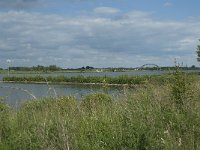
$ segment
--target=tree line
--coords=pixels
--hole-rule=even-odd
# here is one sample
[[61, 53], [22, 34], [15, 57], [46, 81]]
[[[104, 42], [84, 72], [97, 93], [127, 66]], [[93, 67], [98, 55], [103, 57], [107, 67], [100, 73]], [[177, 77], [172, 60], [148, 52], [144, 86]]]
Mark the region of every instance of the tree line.
[[38, 65], [37, 66], [29, 67], [9, 67], [9, 70], [20, 71], [45, 71], [43, 72], [48, 71], [57, 71], [62, 70], [62, 68], [55, 65], [46, 66]]

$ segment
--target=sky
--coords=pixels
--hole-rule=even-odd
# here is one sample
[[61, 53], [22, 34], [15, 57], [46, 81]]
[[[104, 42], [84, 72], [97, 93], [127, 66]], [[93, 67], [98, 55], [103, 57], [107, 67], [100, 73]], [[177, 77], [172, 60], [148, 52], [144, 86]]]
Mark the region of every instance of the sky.
[[84, 66], [103, 67], [136, 67], [145, 64], [156, 64], [160, 66], [174, 66], [174, 60], [185, 66], [200, 65], [196, 60], [196, 48], [199, 43], [200, 35], [200, 0], [104, 0], [0, 0], [0, 67], [5, 68], [9, 66], [15, 66], [56, 65], [65, 68], [76, 68]]

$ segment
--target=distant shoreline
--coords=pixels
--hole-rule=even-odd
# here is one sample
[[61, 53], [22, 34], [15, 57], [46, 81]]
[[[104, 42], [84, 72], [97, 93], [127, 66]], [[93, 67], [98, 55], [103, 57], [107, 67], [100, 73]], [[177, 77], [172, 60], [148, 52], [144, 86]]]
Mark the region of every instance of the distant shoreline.
[[106, 86], [111, 86], [124, 87], [122, 86], [127, 87], [134, 87], [137, 85], [135, 84], [116, 84], [100, 83], [83, 83], [67, 82], [43, 82], [27, 81], [0, 81], [0, 83], [15, 83], [30, 84], [44, 84], [59, 85], [91, 85]]

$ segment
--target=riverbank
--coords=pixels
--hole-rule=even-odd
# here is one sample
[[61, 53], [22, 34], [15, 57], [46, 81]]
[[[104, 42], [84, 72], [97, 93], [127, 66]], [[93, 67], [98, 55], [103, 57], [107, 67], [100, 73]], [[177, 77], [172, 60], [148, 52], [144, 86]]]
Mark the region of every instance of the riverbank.
[[82, 83], [66, 82], [42, 82], [28, 81], [29, 82], [25, 81], [0, 81], [0, 83], [14, 83], [29, 84], [44, 84], [59, 85], [88, 85], [93, 86], [91, 85], [102, 86], [109, 86], [124, 87], [136, 87], [136, 86], [135, 84], [129, 85], [131, 84], [114, 84], [98, 83]]
[[144, 84], [148, 82], [155, 82], [160, 83], [168, 81], [170, 77], [169, 75], [155, 75], [147, 76], [149, 75], [139, 76], [134, 76], [122, 75], [124, 76], [113, 77], [109, 77], [105, 76], [101, 77], [95, 76], [71, 76], [73, 77], [65, 76], [46, 76], [48, 77], [40, 76], [26, 76], [22, 77], [10, 76], [3, 77], [3, 82], [10, 82], [15, 83], [13, 82], [20, 83], [32, 83], [45, 84], [49, 83], [50, 84], [74, 84], [95, 85], [93, 84], [100, 85], [116, 86], [127, 85], [133, 85]]
[[136, 89], [134, 93], [128, 93], [122, 98], [113, 98], [104, 94], [93, 94], [84, 97], [79, 101], [72, 97], [66, 97], [48, 98], [29, 101], [21, 105], [19, 109], [15, 110], [2, 102], [0, 104], [0, 149], [19, 149], [23, 150], [30, 149], [72, 149], [76, 150], [83, 149], [167, 149], [187, 149], [194, 150], [200, 148], [200, 130], [199, 126], [200, 120], [200, 82], [190, 82], [187, 77], [176, 73], [173, 77], [173, 82], [161, 85], [157, 85], [149, 83], [145, 88], [141, 87]]
[[[99, 73], [114, 72], [130, 72], [145, 71], [149, 71], [147, 70], [137, 70], [131, 69], [133, 70], [128, 70], [120, 71], [122, 70], [117, 71], [113, 71], [108, 69], [93, 69], [91, 70], [68, 70], [52, 71], [19, 71], [11, 70], [8, 72], [8, 70], [0, 70], [0, 74], [9, 74], [7, 73], [12, 74], [10, 75], [15, 74], [53, 74], [68, 73]], [[151, 71], [159, 71], [157, 70], [148, 70]]]

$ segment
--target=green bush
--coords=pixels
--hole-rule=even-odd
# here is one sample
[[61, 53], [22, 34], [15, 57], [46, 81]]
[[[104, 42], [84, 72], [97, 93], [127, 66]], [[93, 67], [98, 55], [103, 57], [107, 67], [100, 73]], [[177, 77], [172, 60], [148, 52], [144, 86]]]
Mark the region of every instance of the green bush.
[[192, 80], [191, 79], [185, 72], [183, 72], [177, 67], [175, 71], [171, 76], [171, 80], [169, 86], [170, 84], [171, 94], [172, 100], [174, 101], [177, 108], [182, 109], [183, 109], [183, 106], [185, 106], [189, 99], [193, 94], [191, 92], [192, 90], [190, 86]]

